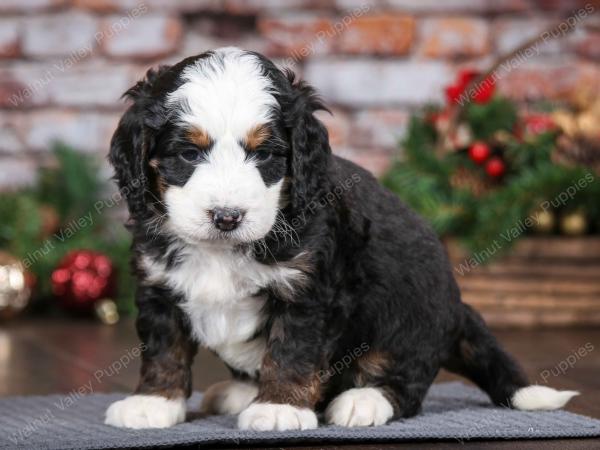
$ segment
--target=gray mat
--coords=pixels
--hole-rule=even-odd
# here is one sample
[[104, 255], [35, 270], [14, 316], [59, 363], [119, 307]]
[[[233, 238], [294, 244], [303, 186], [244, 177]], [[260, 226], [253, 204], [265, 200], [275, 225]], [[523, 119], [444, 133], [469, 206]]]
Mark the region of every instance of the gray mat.
[[[526, 439], [600, 436], [600, 421], [564, 411], [542, 412], [521, 412], [492, 406], [486, 396], [477, 389], [458, 383], [445, 383], [432, 386], [419, 416], [394, 422], [380, 427], [346, 429], [323, 425], [319, 429], [293, 432], [250, 432], [236, 430], [236, 418], [232, 416], [210, 416], [202, 418], [192, 413], [188, 422], [164, 430], [125, 430], [103, 425], [104, 411], [110, 403], [123, 397], [123, 394], [95, 394], [87, 396], [58, 396], [5, 398], [0, 400], [0, 449], [59, 449], [126, 448], [190, 444], [212, 446], [219, 444], [234, 445], [327, 442], [385, 441], [448, 439], [461, 441], [473, 439]], [[188, 403], [191, 410], [198, 406], [202, 394], [194, 394]]]

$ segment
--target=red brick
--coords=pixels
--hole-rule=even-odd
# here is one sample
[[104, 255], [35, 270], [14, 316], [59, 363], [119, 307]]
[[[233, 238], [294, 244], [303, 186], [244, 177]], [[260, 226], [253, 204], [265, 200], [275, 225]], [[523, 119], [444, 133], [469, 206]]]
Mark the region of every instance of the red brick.
[[67, 0], [2, 0], [0, 3], [0, 12], [23, 12], [27, 13], [53, 9], [63, 6], [67, 3]]
[[142, 2], [148, 5], [149, 9], [153, 10], [170, 11], [174, 13], [192, 13], [209, 11], [220, 12], [223, 10], [223, 0], [177, 0], [173, 1], [157, 0], [145, 0]]
[[353, 18], [349, 24], [340, 34], [336, 41], [336, 49], [342, 53], [357, 54], [401, 55], [409, 52], [414, 38], [415, 22], [411, 16], [400, 14], [393, 14], [387, 13]]
[[22, 62], [14, 63], [4, 69], [0, 70], [0, 106], [11, 108], [24, 108], [32, 106], [39, 106], [47, 103], [49, 98], [47, 91], [48, 85], [54, 81], [60, 72], [58, 68], [64, 62], [60, 60], [59, 61], [50, 63], [26, 63]]
[[267, 44], [264, 38], [257, 33], [234, 27], [227, 33], [222, 34], [214, 28], [219, 26], [211, 20], [209, 24], [203, 21], [195, 26], [187, 29], [179, 46], [177, 54], [169, 57], [169, 61], [177, 61], [189, 56], [198, 54], [210, 49], [229, 46], [238, 46], [261, 53], [266, 53], [267, 48]]
[[81, 64], [63, 72], [58, 72], [56, 78], [49, 83], [45, 89], [50, 104], [61, 106], [86, 107], [94, 107], [103, 106], [117, 108], [121, 105], [120, 96], [135, 83], [134, 71], [125, 65], [112, 65], [108, 66], [99, 62], [88, 64]]
[[584, 38], [578, 39], [574, 46], [576, 53], [586, 58], [598, 61], [600, 61], [600, 32], [589, 32]]
[[332, 40], [336, 35], [332, 21], [328, 18], [305, 15], [301, 16], [295, 15], [259, 18], [258, 27], [260, 33], [267, 40], [267, 54], [278, 56], [288, 56], [300, 60], [313, 55], [326, 53], [332, 48]]
[[501, 93], [516, 100], [563, 100], [571, 96], [577, 91], [581, 90], [582, 86], [591, 89], [590, 95], [600, 95], [600, 67], [593, 63], [575, 63], [571, 60], [561, 60], [554, 61], [538, 61], [534, 60], [526, 62], [523, 65], [502, 73], [498, 83]]
[[[495, 43], [496, 51], [501, 54], [506, 54], [516, 49], [530, 39], [539, 36], [555, 24], [552, 20], [536, 18], [523, 19], [525, 18], [518, 18], [516, 19], [500, 19], [494, 22], [492, 29]], [[563, 40], [559, 39], [550, 39], [533, 47], [536, 54], [556, 54], [560, 52], [563, 47]]]
[[326, 100], [334, 104], [343, 105], [353, 107], [394, 105], [399, 104], [409, 104], [420, 105], [427, 102], [443, 100], [443, 87], [451, 82], [453, 74], [448, 65], [437, 61], [368, 60], [363, 59], [341, 60], [333, 60], [313, 59], [308, 61], [305, 68], [305, 78], [316, 87]]
[[483, 3], [481, 12], [488, 13], [507, 13], [524, 12], [532, 9], [531, 5], [529, 0], [491, 0], [480, 0], [475, 3]]
[[14, 18], [9, 19], [0, 19], [0, 59], [5, 58], [14, 58], [20, 55], [19, 25], [18, 19]]
[[423, 40], [421, 51], [425, 56], [437, 58], [439, 57], [448, 58], [471, 57], [483, 56], [490, 51], [490, 32], [487, 22], [481, 19], [477, 19], [462, 17], [450, 17], [446, 18], [425, 19], [422, 32]]
[[114, 58], [155, 59], [168, 55], [176, 50], [182, 33], [181, 23], [175, 18], [160, 15], [148, 14], [140, 10], [140, 15], [136, 17], [124, 16], [112, 16], [103, 22], [100, 35], [98, 39], [105, 54]]
[[400, 141], [404, 136], [409, 121], [410, 115], [406, 110], [398, 109], [369, 109], [357, 113], [352, 121], [350, 141], [355, 145], [361, 147], [367, 147], [390, 150], [398, 149]]
[[331, 114], [326, 111], [320, 111], [315, 114], [325, 125], [328, 131], [330, 143], [332, 147], [342, 147], [348, 145], [348, 138], [350, 134], [350, 123], [348, 115], [342, 110], [335, 108], [331, 108]]
[[73, 0], [74, 6], [79, 8], [102, 13], [108, 13], [126, 10], [134, 7], [141, 2], [137, 0]]
[[89, 61], [76, 62], [72, 65], [61, 66], [62, 62], [42, 63], [22, 63], [16, 64], [0, 72], [0, 105], [5, 107], [14, 108], [55, 105], [81, 107], [114, 107], [120, 105], [120, 96], [140, 78], [136, 78], [137, 71], [128, 65], [114, 64], [108, 66], [104, 63], [93, 60]]
[[12, 76], [7, 76], [5, 73], [0, 76], [0, 107], [5, 108], [17, 108], [22, 107], [31, 103], [31, 97], [33, 95], [29, 93], [27, 89], [27, 85], [14, 79]]
[[91, 15], [78, 12], [70, 12], [68, 13], [30, 17], [24, 21], [23, 38], [23, 52], [26, 56], [39, 57], [52, 57], [83, 53], [87, 54], [91, 53], [95, 45], [94, 38], [97, 28], [97, 21]]
[[109, 147], [110, 138], [116, 127], [118, 120], [118, 114], [69, 112], [58, 110], [45, 110], [29, 114], [28, 119], [29, 123], [25, 138], [27, 147], [36, 151], [50, 151], [54, 142], [59, 141], [71, 146], [80, 151], [106, 153]]
[[320, 8], [320, 9], [332, 7], [335, 0], [247, 0], [224, 0], [224, 7], [225, 11], [235, 14], [254, 14], [258, 12], [293, 9], [304, 10], [312, 8]]
[[575, 11], [579, 9], [584, 9], [588, 5], [596, 9], [600, 8], [600, 0], [571, 0], [567, 1], [563, 0], [533, 0], [534, 8], [546, 10], [563, 11]]
[[222, 39], [204, 32], [197, 32], [194, 30], [189, 30], [182, 36], [182, 40], [177, 54], [173, 55], [168, 59], [173, 61], [171, 62], [176, 62], [186, 57], [198, 54], [209, 49], [213, 49], [225, 46], [227, 45]]
[[26, 125], [25, 120], [22, 114], [9, 113], [4, 112], [0, 118], [0, 153], [17, 154], [25, 150], [23, 137]]
[[119, 12], [125, 12], [135, 8], [143, 4], [150, 10], [155, 11], [192, 12], [203, 11], [214, 11], [222, 9], [222, 0], [169, 0], [171, 1], [160, 0], [73, 0], [75, 6], [81, 8], [102, 13]]
[[[529, 8], [529, 4], [527, 0], [387, 0], [384, 2], [373, 2], [373, 7], [380, 9], [384, 8], [399, 11], [421, 13], [481, 13], [504, 12], [515, 12], [525, 10]], [[347, 9], [360, 7], [365, 4], [365, 0], [336, 0], [336, 5], [342, 9]]]

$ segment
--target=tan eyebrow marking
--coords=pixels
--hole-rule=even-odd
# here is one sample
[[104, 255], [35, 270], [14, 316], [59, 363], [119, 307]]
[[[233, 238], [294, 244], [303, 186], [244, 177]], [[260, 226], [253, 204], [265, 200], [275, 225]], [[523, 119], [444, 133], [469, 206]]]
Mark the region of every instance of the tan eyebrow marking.
[[212, 140], [206, 131], [200, 128], [194, 128], [189, 131], [187, 135], [191, 142], [200, 148], [204, 148], [208, 147], [212, 144]]
[[256, 126], [249, 130], [246, 136], [245, 143], [248, 150], [254, 150], [266, 140], [270, 137], [270, 130], [268, 126], [264, 124]]

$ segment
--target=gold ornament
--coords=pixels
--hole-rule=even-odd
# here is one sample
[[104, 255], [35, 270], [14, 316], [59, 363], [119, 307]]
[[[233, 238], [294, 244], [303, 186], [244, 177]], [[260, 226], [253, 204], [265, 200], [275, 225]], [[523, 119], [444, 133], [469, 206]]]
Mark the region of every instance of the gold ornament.
[[571, 137], [576, 135], [579, 130], [576, 117], [572, 112], [565, 110], [557, 110], [552, 113], [552, 119], [563, 132], [567, 135]]
[[600, 117], [590, 110], [585, 112], [581, 114], [577, 117], [577, 124], [580, 132], [585, 138], [592, 139], [600, 139]]
[[564, 234], [572, 236], [579, 236], [584, 234], [587, 230], [588, 224], [587, 218], [584, 212], [580, 210], [576, 210], [568, 213], [562, 216], [561, 220], [560, 225], [561, 230]]
[[116, 324], [119, 320], [119, 315], [117, 307], [115, 302], [110, 299], [105, 298], [97, 301], [94, 307], [97, 316], [103, 323], [108, 325], [112, 325]]
[[27, 283], [27, 278], [25, 269], [20, 261], [8, 253], [4, 252], [0, 252], [0, 318], [8, 318], [14, 316], [28, 305], [31, 295], [31, 290]]
[[541, 210], [534, 213], [533, 216], [535, 218], [535, 222], [532, 227], [535, 232], [542, 234], [548, 234], [552, 232], [555, 226], [556, 221], [554, 213], [551, 211], [545, 210]]

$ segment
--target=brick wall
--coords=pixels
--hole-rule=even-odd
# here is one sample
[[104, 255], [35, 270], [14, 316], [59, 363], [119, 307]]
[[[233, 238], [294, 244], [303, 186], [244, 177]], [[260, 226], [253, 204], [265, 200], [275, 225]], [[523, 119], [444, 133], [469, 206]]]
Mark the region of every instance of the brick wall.
[[59, 139], [85, 152], [105, 156], [111, 134], [124, 107], [118, 97], [153, 64], [169, 62], [219, 46], [234, 45], [263, 52], [283, 65], [290, 65], [316, 86], [332, 107], [333, 116], [322, 115], [330, 131], [335, 150], [379, 174], [387, 167], [412, 111], [428, 102], [442, 100], [442, 87], [450, 81], [460, 66], [487, 68], [495, 57], [543, 30], [556, 20], [571, 17], [579, 8], [594, 10], [568, 39], [552, 39], [506, 71], [499, 81], [499, 90], [523, 102], [544, 98], [557, 101], [578, 86], [600, 87], [600, 14], [594, 13], [600, 6], [598, 0], [259, 0], [1, 0], [0, 5], [0, 188], [9, 188], [32, 182], [37, 164], [48, 162], [51, 143]]

